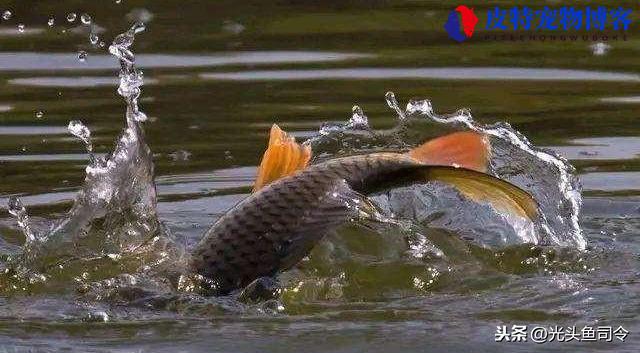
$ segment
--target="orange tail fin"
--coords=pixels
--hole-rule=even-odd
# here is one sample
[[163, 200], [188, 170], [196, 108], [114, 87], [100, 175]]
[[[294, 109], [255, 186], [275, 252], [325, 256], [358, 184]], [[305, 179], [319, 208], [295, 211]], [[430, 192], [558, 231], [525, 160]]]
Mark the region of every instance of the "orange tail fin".
[[267, 149], [264, 154], [258, 170], [257, 178], [254, 185], [253, 192], [257, 191], [263, 187], [276, 180], [285, 176], [290, 175], [297, 171], [305, 168], [309, 163], [312, 154], [310, 146], [303, 146], [295, 142], [295, 138], [289, 136], [275, 124], [271, 127], [269, 143]]
[[473, 132], [458, 132], [433, 139], [409, 151], [408, 155], [424, 164], [431, 165], [452, 166], [456, 166], [481, 172], [485, 172], [490, 155], [490, 144], [487, 137], [481, 134]]

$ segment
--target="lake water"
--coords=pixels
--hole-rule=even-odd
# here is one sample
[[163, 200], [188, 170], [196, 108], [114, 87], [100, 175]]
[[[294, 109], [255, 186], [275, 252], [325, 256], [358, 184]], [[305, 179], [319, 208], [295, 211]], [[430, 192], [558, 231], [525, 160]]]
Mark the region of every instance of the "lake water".
[[[89, 296], [78, 288], [92, 279], [61, 275], [63, 285], [25, 290], [2, 288], [0, 299], [0, 347], [8, 352], [70, 351], [75, 352], [469, 352], [594, 351], [637, 352], [640, 341], [640, 80], [638, 33], [634, 26], [627, 41], [616, 42], [601, 56], [586, 42], [520, 42], [477, 40], [457, 45], [440, 29], [454, 3], [403, 1], [373, 2], [310, 2], [158, 1], [151, 4], [125, 0], [87, 3], [11, 1], [0, 8], [13, 10], [12, 19], [0, 21], [0, 208], [6, 205], [10, 196], [20, 195], [36, 227], [63, 216], [82, 184], [89, 155], [67, 129], [69, 120], [81, 119], [90, 128], [97, 156], [108, 154], [123, 125], [124, 104], [116, 93], [118, 62], [107, 51], [108, 44], [137, 18], [147, 21], [147, 30], [139, 35], [133, 48], [145, 80], [140, 105], [149, 118], [144, 127], [155, 165], [159, 217], [179, 241], [190, 248], [217, 218], [243, 198], [250, 190], [272, 122], [301, 139], [315, 136], [323, 123], [348, 121], [356, 104], [364, 109], [373, 128], [385, 131], [397, 125], [396, 113], [386, 106], [384, 94], [392, 90], [403, 105], [412, 98], [429, 99], [441, 115], [468, 107], [479, 123], [508, 122], [533, 143], [561, 153], [575, 166], [584, 190], [580, 225], [587, 242], [586, 250], [556, 246], [539, 248], [526, 245], [490, 248], [465, 240], [465, 235], [446, 227], [427, 228], [427, 238], [445, 255], [416, 257], [397, 228], [378, 233], [350, 224], [318, 246], [302, 266], [282, 275], [286, 290], [277, 303], [243, 304], [231, 299], [216, 299], [157, 290], [155, 300], [139, 300], [139, 293]], [[495, 342], [496, 326], [623, 327], [630, 332], [624, 342], [511, 343]], [[24, 240], [15, 221], [4, 208], [0, 212], [1, 253], [15, 253]], [[88, 275], [103, 278], [126, 272], [125, 265], [100, 269], [97, 264]], [[89, 27], [80, 23], [80, 13], [90, 13], [99, 41], [94, 47], [89, 42]], [[472, 0], [476, 13], [486, 13], [487, 3]], [[637, 3], [626, 1], [614, 4], [636, 9]], [[414, 138], [435, 133], [421, 128]], [[85, 62], [78, 61], [79, 50], [88, 52]], [[66, 21], [69, 12], [78, 13], [75, 22]], [[52, 14], [56, 18], [53, 28], [46, 24]], [[18, 23], [26, 24], [24, 33], [17, 32]]]

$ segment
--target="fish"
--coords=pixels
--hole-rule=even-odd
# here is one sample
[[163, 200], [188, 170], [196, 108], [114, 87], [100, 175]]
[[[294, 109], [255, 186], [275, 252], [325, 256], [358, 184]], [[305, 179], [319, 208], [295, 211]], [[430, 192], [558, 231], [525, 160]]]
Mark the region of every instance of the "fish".
[[488, 203], [498, 211], [533, 220], [539, 215], [538, 203], [527, 192], [508, 182], [486, 174], [491, 152], [488, 136], [475, 132], [456, 132], [433, 139], [405, 153], [381, 152], [336, 158], [311, 165], [312, 150], [310, 146], [300, 144], [274, 124], [271, 129], [268, 146], [263, 156], [252, 193], [216, 221], [206, 232], [192, 253], [190, 264], [192, 270], [211, 282], [210, 291], [216, 295], [226, 295], [243, 288], [260, 278], [271, 278], [299, 263], [325, 235], [361, 215], [375, 213], [378, 209], [366, 196], [389, 189], [418, 183], [439, 182], [450, 185], [467, 198], [480, 203]]

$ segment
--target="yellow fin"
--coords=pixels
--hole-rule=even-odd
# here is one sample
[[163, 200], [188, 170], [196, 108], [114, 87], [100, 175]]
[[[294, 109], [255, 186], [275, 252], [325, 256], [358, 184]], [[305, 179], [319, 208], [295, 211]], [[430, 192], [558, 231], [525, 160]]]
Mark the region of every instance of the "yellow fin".
[[258, 170], [257, 178], [254, 185], [253, 192], [257, 191], [263, 187], [276, 180], [294, 173], [299, 170], [304, 169], [309, 163], [312, 153], [310, 146], [304, 146], [296, 142], [294, 138], [289, 136], [274, 123], [271, 128], [269, 143], [267, 149], [264, 154]]
[[426, 167], [426, 179], [441, 181], [453, 186], [465, 196], [474, 201], [480, 203], [484, 202], [488, 203], [495, 209], [499, 211], [519, 216], [531, 220], [533, 220], [538, 217], [538, 204], [527, 192], [514, 185], [490, 175], [467, 169], [448, 167]]

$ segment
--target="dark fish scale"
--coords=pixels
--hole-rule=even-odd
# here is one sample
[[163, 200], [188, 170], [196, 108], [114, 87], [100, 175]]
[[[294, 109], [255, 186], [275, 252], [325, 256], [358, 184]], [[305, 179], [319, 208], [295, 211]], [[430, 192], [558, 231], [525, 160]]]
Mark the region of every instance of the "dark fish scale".
[[364, 156], [346, 157], [311, 166], [293, 175], [276, 181], [248, 197], [219, 219], [207, 232], [193, 253], [192, 264], [194, 270], [218, 283], [218, 293], [223, 294], [247, 285], [258, 277], [269, 276], [296, 264], [329, 229], [322, 224], [337, 224], [349, 218], [347, 209], [340, 210], [343, 206], [330, 196], [345, 184], [358, 192], [371, 181], [382, 178], [385, 174], [416, 166], [416, 161], [402, 155], [390, 153], [380, 153]]

